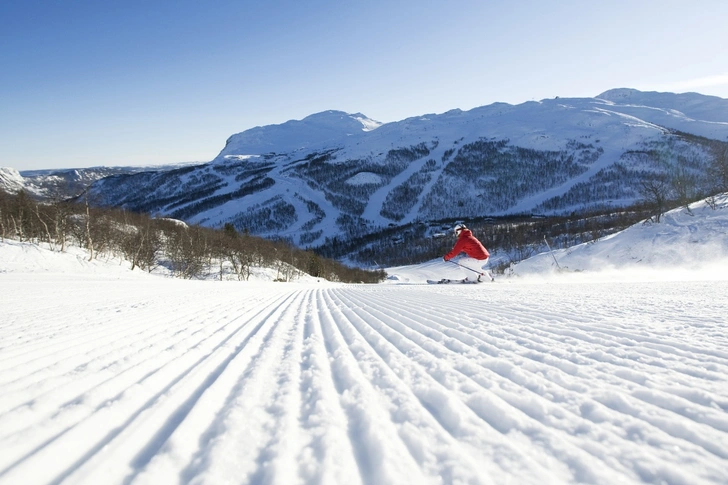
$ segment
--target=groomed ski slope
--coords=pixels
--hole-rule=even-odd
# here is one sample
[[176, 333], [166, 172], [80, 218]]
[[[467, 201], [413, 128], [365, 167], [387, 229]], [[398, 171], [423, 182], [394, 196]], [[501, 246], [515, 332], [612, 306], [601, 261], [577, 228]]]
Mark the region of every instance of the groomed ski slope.
[[183, 281], [119, 271], [65, 271], [60, 273], [10, 271], [0, 274], [0, 484], [425, 484], [451, 483], [496, 484], [728, 484], [728, 281], [609, 281], [571, 275], [541, 280], [505, 280], [477, 285], [384, 284], [380, 285], [295, 284]]

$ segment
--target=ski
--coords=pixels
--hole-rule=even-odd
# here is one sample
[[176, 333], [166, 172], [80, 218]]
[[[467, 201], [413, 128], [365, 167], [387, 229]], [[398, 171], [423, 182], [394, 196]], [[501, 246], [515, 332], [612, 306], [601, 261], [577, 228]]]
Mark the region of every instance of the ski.
[[454, 280], [448, 279], [444, 278], [446, 279], [436, 280], [427, 280], [427, 284], [475, 284], [482, 283], [479, 281], [470, 281], [466, 279], [462, 280]]

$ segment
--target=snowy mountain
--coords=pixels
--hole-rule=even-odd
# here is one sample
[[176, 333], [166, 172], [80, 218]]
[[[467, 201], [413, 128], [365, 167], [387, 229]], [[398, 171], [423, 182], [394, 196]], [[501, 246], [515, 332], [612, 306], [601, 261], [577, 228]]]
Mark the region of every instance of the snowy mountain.
[[318, 146], [329, 143], [338, 143], [341, 139], [378, 128], [382, 124], [370, 119], [359, 113], [349, 114], [338, 111], [327, 111], [306, 117], [302, 120], [291, 120], [280, 125], [274, 125], [254, 128], [232, 136], [227, 141], [225, 147], [216, 159], [224, 161], [229, 158], [235, 158], [241, 154], [246, 155], [272, 153], [293, 152], [313, 146]]
[[[556, 271], [550, 253], [520, 264], [517, 275], [478, 285], [425, 285], [424, 279], [442, 275], [449, 268], [441, 261], [390, 269], [391, 279], [380, 285], [341, 285], [311, 279], [295, 283], [274, 283], [264, 273], [250, 281], [188, 281], [135, 271], [103, 257], [89, 262], [87, 254], [52, 251], [16, 241], [0, 241], [0, 293], [4, 297], [0, 330], [0, 482], [11, 484], [47, 483], [100, 484], [233, 483], [368, 484], [672, 484], [723, 485], [728, 482], [728, 246], [728, 197], [722, 195], [712, 207], [699, 204], [667, 213], [660, 227], [641, 224], [588, 246], [554, 254], [563, 266], [583, 271]], [[696, 251], [703, 255], [702, 266], [684, 257]], [[617, 272], [605, 267], [603, 261], [623, 261]], [[708, 257], [708, 240], [723, 248]]]
[[94, 182], [101, 179], [112, 175], [131, 174], [147, 171], [160, 172], [188, 166], [195, 162], [181, 164], [119, 167], [98, 167], [63, 169], [33, 170], [19, 172], [12, 168], [6, 168], [0, 167], [0, 188], [10, 193], [15, 193], [21, 190], [25, 190], [31, 194], [42, 198], [55, 197], [73, 197], [81, 193]]
[[25, 188], [25, 182], [21, 174], [15, 169], [7, 167], [0, 167], [0, 189], [3, 189], [7, 192], [12, 193], [16, 193]]
[[254, 128], [230, 137], [220, 154], [210, 163], [170, 170], [108, 176], [92, 186], [93, 199], [99, 203], [169, 216], [216, 228], [229, 223], [241, 231], [271, 237], [283, 237], [302, 247], [313, 247], [334, 240], [366, 235], [391, 226], [401, 226], [418, 221], [441, 221], [513, 214], [567, 214], [584, 210], [626, 206], [641, 198], [640, 183], [659, 175], [686, 174], [696, 181], [692, 190], [711, 193], [704, 170], [728, 144], [728, 100], [697, 94], [646, 93], [630, 89], [615, 89], [593, 98], [549, 99], [517, 105], [498, 103], [465, 111], [458, 110], [409, 118], [398, 122], [380, 124], [361, 115], [329, 111], [277, 125]]

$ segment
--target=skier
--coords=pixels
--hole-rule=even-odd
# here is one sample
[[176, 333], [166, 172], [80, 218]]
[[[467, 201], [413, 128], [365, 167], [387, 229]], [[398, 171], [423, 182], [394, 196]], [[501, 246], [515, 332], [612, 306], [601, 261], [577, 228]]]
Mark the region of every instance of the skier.
[[490, 255], [486, 248], [483, 245], [464, 224], [457, 224], [454, 228], [454, 233], [458, 238], [452, 250], [442, 258], [446, 261], [450, 261], [463, 251], [467, 256], [462, 258], [456, 263], [470, 270], [463, 282], [481, 282], [481, 275], [485, 273], [484, 266], [486, 265]]

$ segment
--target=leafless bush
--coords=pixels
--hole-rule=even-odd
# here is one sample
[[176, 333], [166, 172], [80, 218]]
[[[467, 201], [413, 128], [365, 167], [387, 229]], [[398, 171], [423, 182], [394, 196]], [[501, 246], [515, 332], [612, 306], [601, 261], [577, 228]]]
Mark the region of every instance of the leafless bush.
[[91, 259], [103, 254], [118, 256], [130, 263], [132, 270], [138, 268], [149, 271], [161, 264], [166, 264], [174, 275], [183, 278], [201, 278], [218, 271], [222, 279], [227, 267], [240, 280], [248, 280], [255, 265], [277, 268], [280, 280], [292, 281], [308, 270], [317, 272], [315, 276], [346, 282], [379, 282], [386, 276], [383, 272], [352, 269], [334, 261], [297, 248], [284, 241], [270, 241], [237, 232], [230, 226], [222, 230], [216, 230], [169, 219], [156, 219], [146, 215], [115, 209], [94, 207], [83, 198], [80, 203], [70, 203], [57, 199], [44, 203], [34, 200], [28, 193], [8, 194], [0, 189], [0, 233], [2, 237], [37, 243], [46, 243], [55, 249], [63, 251], [69, 243], [87, 249]]

